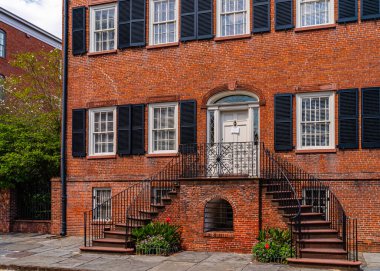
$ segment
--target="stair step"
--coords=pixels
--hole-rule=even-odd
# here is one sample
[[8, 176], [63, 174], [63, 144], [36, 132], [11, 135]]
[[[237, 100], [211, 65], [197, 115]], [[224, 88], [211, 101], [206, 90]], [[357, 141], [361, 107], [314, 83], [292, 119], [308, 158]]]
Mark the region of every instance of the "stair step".
[[162, 197], [162, 199], [161, 197], [162, 201], [169, 201], [173, 200], [169, 197]]
[[[321, 216], [324, 214], [320, 213], [315, 213], [312, 212], [308, 213], [301, 213], [301, 217], [314, 216]], [[291, 213], [293, 214], [285, 214], [282, 216], [287, 217], [293, 217], [297, 215], [296, 213]]]
[[126, 254], [124, 253], [130, 254], [134, 253], [134, 249], [130, 248], [122, 248], [106, 247], [96, 246], [94, 247], [80, 247], [80, 250], [86, 252], [92, 252], [111, 253], [121, 253]]
[[[294, 205], [296, 206], [282, 206], [276, 207], [281, 210], [292, 209], [298, 209], [298, 206]], [[310, 205], [301, 205], [301, 209], [313, 208], [312, 207], [314, 206]]]
[[359, 261], [338, 260], [333, 259], [303, 258], [288, 258], [287, 260], [289, 264], [294, 265], [292, 264], [298, 265], [316, 267], [316, 266], [333, 267], [337, 268], [335, 267], [351, 268], [351, 270], [359, 270], [361, 264], [363, 264]]
[[305, 243], [342, 243], [344, 242], [340, 239], [336, 238], [317, 238], [313, 239], [303, 239], [296, 242]]
[[[333, 233], [337, 234], [338, 232], [336, 230], [330, 229], [302, 229], [301, 232], [303, 234], [316, 234], [329, 233]], [[297, 231], [293, 230], [294, 233], [298, 233]]]
[[145, 226], [142, 224], [138, 224], [140, 223], [131, 222], [133, 223], [126, 223], [128, 224], [122, 223], [115, 224], [116, 227], [121, 227], [126, 228], [124, 227], [133, 228], [139, 228]]
[[93, 241], [93, 242], [102, 243], [106, 243], [121, 244], [125, 244], [125, 240], [121, 239], [111, 238], [101, 238], [103, 239], [98, 239]]
[[178, 192], [176, 191], [169, 191], [168, 194], [171, 195], [177, 195]]
[[165, 208], [165, 205], [161, 204], [151, 204], [151, 208], [152, 207], [160, 209]]
[[104, 231], [105, 234], [118, 235], [122, 236], [129, 235], [131, 234], [129, 233], [130, 231], [128, 233], [125, 231], [120, 231], [114, 230], [112, 231]]
[[272, 199], [273, 202], [289, 201], [295, 201], [299, 200], [301, 203], [302, 199], [303, 198], [284, 198], [282, 199]]
[[278, 194], [283, 194], [287, 193], [288, 194], [293, 192], [291, 191], [270, 191], [265, 193], [269, 195]]
[[[320, 225], [330, 225], [331, 223], [330, 221], [318, 220], [310, 220], [306, 221], [302, 221], [300, 222], [301, 226], [305, 226]], [[298, 223], [294, 221], [292, 222], [288, 222], [289, 225], [294, 225]]]
[[108, 247], [121, 248], [125, 248], [126, 244], [126, 243], [131, 244], [133, 244], [133, 240], [131, 238], [127, 238], [127, 241], [126, 238], [102, 238], [93, 241], [93, 246], [96, 247]]
[[152, 210], [141, 210], [143, 211], [138, 211], [143, 214], [153, 215], [157, 215], [160, 213], [158, 211]]
[[303, 253], [310, 253], [327, 254], [347, 254], [347, 251], [346, 251], [342, 249], [324, 248], [304, 248], [299, 250]]
[[147, 222], [151, 221], [151, 218], [146, 216], [136, 216], [138, 217], [134, 216], [128, 216], [129, 221], [130, 220], [143, 221], [149, 221]]

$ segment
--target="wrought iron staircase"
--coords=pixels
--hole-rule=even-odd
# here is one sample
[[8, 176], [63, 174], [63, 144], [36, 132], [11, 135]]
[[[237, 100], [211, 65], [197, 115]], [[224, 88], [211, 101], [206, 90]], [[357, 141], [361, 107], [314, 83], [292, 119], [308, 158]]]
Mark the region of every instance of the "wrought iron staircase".
[[[159, 173], [143, 181], [135, 183], [125, 190], [93, 209], [84, 213], [84, 244], [83, 251], [94, 251], [128, 253], [134, 253], [134, 243], [131, 237], [133, 228], [140, 227], [148, 223], [169, 205], [172, 199], [179, 191], [179, 180], [185, 178], [206, 178], [231, 177], [241, 178], [254, 177], [259, 178], [261, 187], [264, 191], [265, 196], [269, 197], [282, 215], [291, 230], [295, 254], [288, 260], [290, 264], [315, 265], [352, 268], [357, 269], [361, 264], [358, 260], [357, 227], [357, 221], [348, 216], [337, 198], [332, 191], [319, 180], [297, 167], [274, 154], [261, 143], [248, 142], [246, 143], [214, 143], [185, 145], [181, 146], [179, 156], [170, 161]], [[107, 212], [103, 210], [112, 210]]]

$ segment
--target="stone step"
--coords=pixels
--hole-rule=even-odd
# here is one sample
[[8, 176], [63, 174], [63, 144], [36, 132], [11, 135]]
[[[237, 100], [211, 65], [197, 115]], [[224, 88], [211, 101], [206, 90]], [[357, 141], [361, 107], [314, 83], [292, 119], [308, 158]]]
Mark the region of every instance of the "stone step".
[[128, 232], [119, 230], [113, 230], [111, 231], [104, 231], [104, 236], [105, 238], [120, 239], [125, 240], [127, 235], [129, 236], [131, 235], [131, 231], [129, 230]]
[[125, 248], [107, 247], [98, 246], [94, 246], [92, 247], [81, 247], [80, 250], [84, 252], [90, 252], [109, 253], [115, 253], [128, 254], [132, 254], [134, 253], [134, 249], [130, 248]]
[[341, 270], [360, 270], [360, 265], [363, 264], [359, 261], [338, 260], [334, 259], [330, 259], [322, 258], [318, 259], [310, 258], [288, 258], [287, 260], [290, 265], [300, 267], [300, 266], [304, 267], [321, 268], [338, 268]]
[[319, 259], [323, 258], [334, 259], [339, 259], [343, 260], [347, 259], [347, 251], [341, 248], [302, 248], [304, 249], [300, 249], [301, 258], [315, 258]]
[[[295, 213], [293, 212], [298, 211], [299, 207], [296, 205], [292, 206], [277, 206], [278, 210], [283, 211], [286, 213]], [[310, 205], [301, 205], [301, 211], [304, 212], [311, 212], [312, 208], [312, 206]]]
[[[301, 238], [304, 239], [311, 239], [330, 238], [337, 238], [337, 236], [338, 232], [336, 230], [332, 229], [301, 229]], [[293, 230], [293, 233], [298, 235], [298, 231]]]
[[[302, 221], [301, 219], [300, 224], [301, 228], [306, 229], [304, 228], [311, 229], [325, 229], [330, 227], [331, 223], [331, 222], [323, 220], [308, 220]], [[297, 222], [295, 221], [291, 221], [293, 222], [288, 222], [288, 224], [295, 227], [297, 226]]]
[[126, 243], [133, 244], [133, 242], [131, 238], [127, 238], [127, 240], [124, 239], [126, 238], [121, 239], [115, 238], [101, 238], [103, 239], [98, 239], [93, 241], [93, 246], [100, 247], [110, 247], [125, 248], [126, 244]]
[[341, 239], [335, 238], [315, 238], [313, 239], [306, 239], [298, 240], [297, 242], [301, 243], [304, 249], [305, 248], [343, 248], [343, 242]]

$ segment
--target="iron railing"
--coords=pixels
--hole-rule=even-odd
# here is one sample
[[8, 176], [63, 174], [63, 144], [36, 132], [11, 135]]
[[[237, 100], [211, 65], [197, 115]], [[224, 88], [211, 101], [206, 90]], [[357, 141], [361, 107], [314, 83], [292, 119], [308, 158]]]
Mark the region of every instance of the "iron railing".
[[[238, 177], [260, 177], [260, 185], [267, 186], [267, 191], [273, 193], [273, 198], [278, 201], [280, 206], [292, 211], [288, 214], [292, 227], [291, 231], [298, 234], [292, 238], [296, 253], [295, 257], [302, 257], [300, 251], [302, 247], [301, 240], [303, 235], [301, 227], [302, 205], [307, 205], [311, 207], [312, 212], [322, 213], [326, 221], [331, 222], [330, 227], [337, 231], [344, 244], [344, 248], [348, 251], [347, 260], [358, 260], [357, 229], [357, 220], [348, 217], [341, 204], [333, 192], [319, 180], [296, 166], [286, 161], [266, 148], [263, 143], [253, 142], [242, 142], [240, 143], [213, 143], [181, 145], [179, 155], [171, 160], [159, 173], [145, 180], [135, 184], [104, 202], [90, 211], [84, 214], [85, 222], [85, 246], [91, 246], [93, 241], [104, 237], [104, 233], [108, 231], [124, 229], [126, 233], [125, 247], [130, 247], [134, 245], [130, 240], [131, 229], [139, 227], [149, 220], [152, 213], [156, 213], [158, 209], [163, 207], [169, 198], [170, 193], [175, 191], [178, 185], [177, 181], [182, 178]], [[105, 205], [112, 207], [111, 218], [94, 220], [94, 213], [101, 212]]]
[[[349, 217], [343, 207], [339, 200], [330, 188], [324, 184], [321, 180], [306, 172], [302, 169], [265, 149], [264, 144], [262, 144], [262, 149], [265, 150], [261, 153], [267, 158], [261, 158], [264, 162], [261, 163], [261, 178], [265, 181], [271, 180], [273, 172], [273, 167], [270, 165], [268, 166], [265, 161], [269, 159], [268, 156], [275, 161], [276, 166], [280, 169], [289, 181], [297, 198], [301, 200], [302, 205], [311, 207], [313, 213], [320, 213], [326, 221], [330, 222], [330, 228], [337, 231], [338, 236], [343, 242], [343, 247], [347, 252], [347, 260], [358, 261], [358, 247], [357, 224], [357, 219]], [[297, 229], [298, 235], [298, 241], [302, 239], [302, 230]], [[297, 242], [297, 252], [305, 245], [300, 242]], [[302, 218], [299, 215], [299, 218], [293, 218], [299, 220]], [[299, 254], [299, 252], [297, 256], [303, 257]], [[302, 215], [302, 207], [301, 211], [300, 215]]]
[[38, 182], [25, 183], [21, 183], [17, 185], [15, 190], [16, 202], [16, 208], [15, 219], [22, 220], [51, 220], [51, 186], [50, 181], [36, 181]]

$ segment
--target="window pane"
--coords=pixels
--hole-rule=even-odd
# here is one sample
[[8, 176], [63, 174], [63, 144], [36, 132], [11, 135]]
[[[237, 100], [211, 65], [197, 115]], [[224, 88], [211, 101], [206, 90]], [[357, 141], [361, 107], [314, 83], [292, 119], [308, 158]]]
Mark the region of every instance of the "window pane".
[[175, 106], [169, 106], [167, 107], [153, 108], [153, 129], [152, 133], [153, 151], [157, 151], [176, 150], [176, 138], [175, 115]]
[[325, 24], [329, 23], [330, 19], [329, 16], [330, 0], [301, 0], [300, 6], [301, 22], [301, 26], [307, 26]]

